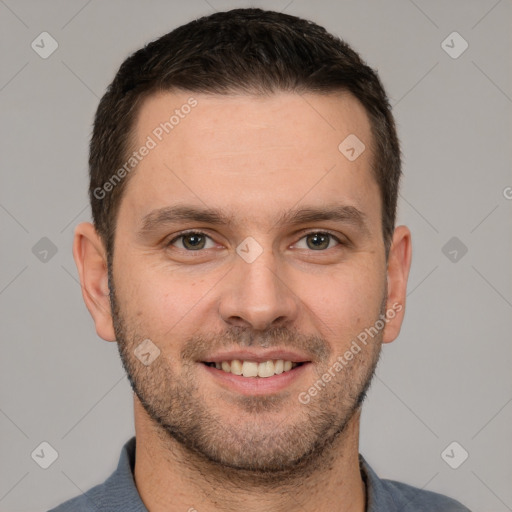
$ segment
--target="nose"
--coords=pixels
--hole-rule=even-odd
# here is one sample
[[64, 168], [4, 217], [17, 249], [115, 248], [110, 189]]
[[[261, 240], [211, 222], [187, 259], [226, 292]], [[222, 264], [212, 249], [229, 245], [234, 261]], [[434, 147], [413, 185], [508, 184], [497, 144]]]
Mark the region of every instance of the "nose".
[[250, 264], [238, 257], [234, 268], [227, 275], [223, 281], [223, 286], [219, 309], [222, 318], [228, 325], [243, 327], [249, 327], [254, 330], [263, 331], [270, 328], [289, 325], [295, 321], [298, 313], [300, 300], [293, 292], [291, 284], [284, 273], [280, 271], [271, 250], [266, 250], [254, 261]]

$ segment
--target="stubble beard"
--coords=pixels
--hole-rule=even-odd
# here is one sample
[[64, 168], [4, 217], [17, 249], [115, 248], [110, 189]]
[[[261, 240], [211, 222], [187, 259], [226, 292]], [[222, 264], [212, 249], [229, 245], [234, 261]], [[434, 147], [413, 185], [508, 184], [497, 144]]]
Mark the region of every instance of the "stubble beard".
[[[162, 445], [174, 453], [177, 448], [186, 452], [188, 463], [204, 470], [206, 465], [211, 472], [229, 476], [232, 480], [248, 478], [254, 483], [267, 484], [271, 481], [302, 478], [322, 467], [330, 467], [336, 454], [335, 446], [341, 442], [349, 424], [361, 407], [371, 383], [379, 360], [382, 337], [381, 332], [307, 404], [301, 404], [296, 394], [283, 392], [278, 395], [258, 396], [229, 396], [229, 406], [234, 411], [230, 421], [216, 411], [215, 404], [208, 401], [195, 380], [197, 362], [189, 358], [197, 347], [221, 347], [241, 341], [254, 347], [254, 338], [246, 330], [232, 329], [213, 338], [201, 336], [188, 339], [181, 354], [181, 372], [174, 371], [163, 353], [148, 366], [143, 365], [134, 354], [135, 347], [146, 337], [141, 326], [130, 325], [121, 313], [112, 280], [110, 297], [113, 320], [119, 354], [133, 390], [154, 426]], [[308, 353], [312, 350], [318, 358], [315, 381], [329, 370], [331, 349], [326, 341], [317, 337], [290, 334], [289, 330], [278, 328], [267, 331], [261, 346], [275, 346], [300, 347]], [[287, 415], [278, 415], [279, 411], [288, 406], [294, 402], [294, 410], [300, 409], [290, 422]], [[384, 302], [380, 314], [384, 312]]]

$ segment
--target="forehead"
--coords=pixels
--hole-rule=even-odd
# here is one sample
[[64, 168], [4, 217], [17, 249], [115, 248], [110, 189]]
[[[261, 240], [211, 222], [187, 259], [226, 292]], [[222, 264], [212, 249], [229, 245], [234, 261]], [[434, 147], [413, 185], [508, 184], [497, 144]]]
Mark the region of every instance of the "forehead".
[[370, 123], [366, 111], [359, 101], [349, 94], [314, 94], [278, 93], [266, 96], [232, 95], [209, 95], [183, 91], [154, 93], [142, 102], [134, 128], [134, 148], [136, 152], [145, 145], [152, 148], [139, 161], [129, 181], [123, 201], [142, 216], [155, 207], [164, 207], [174, 202], [200, 204], [235, 211], [248, 217], [257, 212], [260, 217], [274, 207], [282, 211], [295, 205], [307, 196], [307, 203], [327, 201], [331, 203], [338, 201], [363, 209], [365, 202], [379, 203], [379, 193], [371, 171], [373, 155]]
[[[213, 149], [220, 158], [223, 152], [234, 154], [245, 151], [266, 150], [285, 144], [298, 150], [298, 158], [304, 158], [304, 152], [318, 152], [321, 148], [330, 152], [336, 151], [341, 137], [351, 134], [357, 135], [368, 147], [371, 143], [370, 136], [370, 125], [366, 111], [360, 102], [349, 93], [323, 94], [307, 93], [303, 94], [283, 92], [269, 95], [209, 95], [182, 91], [153, 93], [141, 103], [134, 129], [137, 142], [142, 142], [150, 133], [159, 145], [171, 145], [172, 141], [183, 149], [181, 157], [191, 159], [202, 156], [201, 148], [205, 149], [211, 159]], [[193, 147], [195, 152], [185, 151], [187, 147]], [[193, 133], [195, 138], [189, 137]]]

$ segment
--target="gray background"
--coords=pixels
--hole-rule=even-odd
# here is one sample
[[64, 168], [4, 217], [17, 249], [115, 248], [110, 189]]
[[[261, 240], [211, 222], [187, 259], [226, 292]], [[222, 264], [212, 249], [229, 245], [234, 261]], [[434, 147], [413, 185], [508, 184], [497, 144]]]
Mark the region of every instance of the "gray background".
[[[360, 450], [381, 477], [394, 479], [453, 496], [476, 511], [512, 511], [512, 391], [511, 372], [512, 282], [511, 275], [512, 217], [511, 134], [512, 123], [511, 34], [512, 6], [510, 0], [450, 1], [393, 0], [385, 2], [284, 0], [251, 4], [311, 18], [351, 43], [380, 74], [391, 98], [402, 142], [405, 174], [400, 199], [398, 219], [412, 229], [414, 253], [405, 323], [398, 341], [386, 346], [363, 413]], [[2, 232], [2, 264], [0, 268], [2, 351], [0, 362], [0, 511], [43, 511], [103, 480], [115, 469], [122, 444], [134, 433], [131, 390], [118, 359], [116, 345], [100, 340], [82, 300], [71, 250], [74, 225], [89, 218], [86, 163], [91, 124], [98, 101], [124, 57], [144, 44], [192, 18], [237, 6], [250, 6], [250, 2], [199, 0], [183, 3], [164, 1], [0, 1], [1, 75], [0, 79], [2, 184], [0, 190], [0, 220]], [[49, 32], [60, 46], [49, 58], [43, 60], [30, 46], [43, 30]], [[30, 456], [43, 440], [58, 450], [58, 459], [45, 471]], [[440, 455], [455, 440], [470, 454], [458, 469], [452, 469]], [[454, 60], [440, 44], [455, 30], [470, 44], [467, 50]], [[43, 256], [44, 236], [51, 240], [58, 252]], [[461, 50], [461, 40], [447, 40], [452, 52]], [[461, 453], [459, 448], [449, 453], [456, 462]], [[442, 249], [453, 236], [455, 245]]]

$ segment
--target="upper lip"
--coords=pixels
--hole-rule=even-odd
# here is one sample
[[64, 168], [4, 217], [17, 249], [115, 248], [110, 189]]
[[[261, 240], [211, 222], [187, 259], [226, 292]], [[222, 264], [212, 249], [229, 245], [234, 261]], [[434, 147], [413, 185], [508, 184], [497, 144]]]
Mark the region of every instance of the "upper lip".
[[202, 360], [204, 362], [217, 362], [237, 360], [260, 362], [265, 362], [271, 360], [284, 360], [298, 363], [312, 361], [309, 357], [301, 353], [287, 349], [274, 348], [267, 350], [245, 349], [221, 352], [209, 355]]

